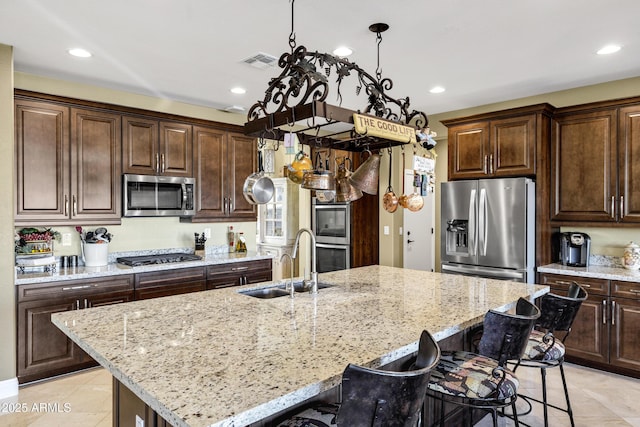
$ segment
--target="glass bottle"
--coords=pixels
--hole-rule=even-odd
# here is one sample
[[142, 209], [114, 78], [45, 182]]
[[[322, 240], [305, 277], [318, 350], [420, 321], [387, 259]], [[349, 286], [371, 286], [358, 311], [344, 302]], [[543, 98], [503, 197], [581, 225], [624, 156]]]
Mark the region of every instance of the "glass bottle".
[[229, 226], [227, 235], [228, 241], [228, 251], [231, 253], [235, 252], [236, 247], [235, 238], [235, 234], [233, 231], [233, 226]]

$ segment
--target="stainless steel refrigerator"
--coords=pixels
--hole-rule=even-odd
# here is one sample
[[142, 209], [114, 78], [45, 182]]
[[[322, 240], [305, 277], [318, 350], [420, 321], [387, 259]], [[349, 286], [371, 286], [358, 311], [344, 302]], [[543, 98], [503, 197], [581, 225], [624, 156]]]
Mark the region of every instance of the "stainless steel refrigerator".
[[535, 253], [535, 183], [529, 178], [502, 178], [498, 179], [472, 180], [445, 182], [441, 184], [441, 272], [532, 283], [534, 279]]

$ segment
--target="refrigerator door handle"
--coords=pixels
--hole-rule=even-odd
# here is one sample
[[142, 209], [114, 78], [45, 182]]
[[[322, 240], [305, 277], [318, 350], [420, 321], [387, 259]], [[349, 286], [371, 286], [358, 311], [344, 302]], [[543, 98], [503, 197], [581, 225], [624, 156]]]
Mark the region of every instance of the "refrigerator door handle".
[[487, 222], [486, 189], [480, 189], [480, 194], [478, 228], [478, 239], [480, 244], [481, 256], [486, 256], [487, 246], [487, 230], [488, 232]]
[[477, 252], [477, 241], [476, 218], [476, 190], [472, 189], [470, 193], [469, 212], [468, 232], [469, 244], [469, 253], [471, 256], [475, 256]]
[[444, 273], [450, 273], [459, 274], [477, 277], [494, 278], [500, 280], [524, 280], [524, 274], [519, 271], [493, 269], [471, 268], [459, 265], [441, 264], [441, 271]]

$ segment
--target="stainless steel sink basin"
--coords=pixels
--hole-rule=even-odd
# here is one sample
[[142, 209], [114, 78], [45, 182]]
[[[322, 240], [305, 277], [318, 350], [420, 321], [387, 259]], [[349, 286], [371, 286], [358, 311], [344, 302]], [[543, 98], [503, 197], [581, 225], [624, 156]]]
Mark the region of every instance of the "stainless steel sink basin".
[[[294, 281], [293, 284], [295, 293], [296, 292], [309, 292], [310, 288], [309, 287], [305, 287], [305, 284], [301, 281]], [[318, 282], [318, 290], [326, 288], [331, 286], [333, 285], [326, 283], [322, 282]], [[279, 288], [284, 289], [285, 289], [288, 283], [288, 281], [286, 281], [286, 282], [278, 286]]]
[[264, 288], [247, 290], [238, 291], [238, 293], [249, 296], [262, 299], [267, 299], [290, 295], [284, 288], [276, 287], [268, 287]]

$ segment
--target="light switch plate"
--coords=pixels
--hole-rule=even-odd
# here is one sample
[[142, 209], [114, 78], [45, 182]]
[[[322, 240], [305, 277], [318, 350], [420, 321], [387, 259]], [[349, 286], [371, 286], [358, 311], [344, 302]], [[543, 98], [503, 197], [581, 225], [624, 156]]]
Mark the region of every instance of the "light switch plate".
[[204, 230], [204, 234], [205, 238], [209, 239], [210, 237], [211, 239], [211, 229], [209, 228], [205, 228]]
[[390, 234], [390, 230], [389, 226], [384, 226], [383, 229], [383, 233], [384, 235], [388, 235]]
[[62, 246], [70, 246], [71, 244], [71, 233], [62, 233]]

